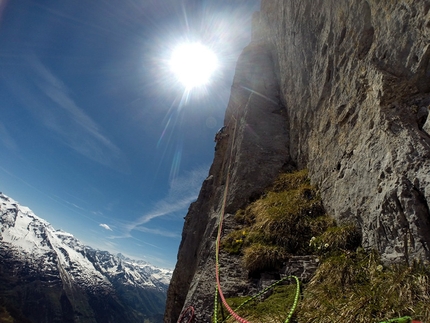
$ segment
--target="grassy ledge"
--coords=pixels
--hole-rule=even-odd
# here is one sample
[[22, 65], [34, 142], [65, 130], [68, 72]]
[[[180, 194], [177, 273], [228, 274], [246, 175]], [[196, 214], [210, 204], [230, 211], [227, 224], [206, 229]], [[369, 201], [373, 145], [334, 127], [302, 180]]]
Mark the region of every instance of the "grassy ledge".
[[[317, 189], [310, 184], [306, 169], [294, 173], [282, 174], [264, 196], [236, 213], [235, 219], [242, 227], [223, 238], [220, 246], [224, 251], [242, 258], [243, 264], [251, 276], [279, 269], [288, 258], [294, 255], [317, 255], [320, 260], [320, 265], [311, 281], [301, 285], [302, 291], [298, 306], [290, 322], [334, 322], [338, 321], [351, 322], [379, 322], [397, 317], [408, 316], [423, 322], [430, 322], [430, 265], [416, 262], [409, 266], [402, 264], [384, 266], [375, 251], [366, 251], [360, 246], [361, 238], [359, 230], [352, 224], [337, 225], [325, 212]], [[239, 310], [238, 314], [252, 322], [284, 322], [293, 301], [295, 288], [294, 284], [285, 284], [276, 287], [268, 297], [260, 297], [248, 303]], [[233, 309], [250, 297], [237, 297], [226, 300]], [[220, 309], [219, 318], [227, 313]]]

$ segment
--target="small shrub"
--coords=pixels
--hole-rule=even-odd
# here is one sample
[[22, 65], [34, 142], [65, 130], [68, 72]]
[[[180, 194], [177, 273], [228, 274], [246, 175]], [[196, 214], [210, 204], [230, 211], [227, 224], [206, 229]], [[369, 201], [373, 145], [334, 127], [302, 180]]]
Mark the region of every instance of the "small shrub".
[[[277, 254], [288, 255], [300, 255], [312, 253], [313, 249], [308, 244], [312, 236], [320, 235], [334, 221], [326, 215], [316, 188], [310, 185], [306, 169], [295, 173], [283, 174], [275, 181], [272, 189], [268, 191], [259, 199], [255, 201], [242, 210], [236, 211], [235, 220], [244, 227], [229, 234], [223, 239], [222, 246], [224, 250], [232, 254], [249, 254], [253, 247], [244, 253], [244, 248], [251, 248], [255, 243], [255, 250], [261, 256], [255, 261], [268, 264], [272, 267], [279, 267], [282, 262], [273, 263], [277, 261], [283, 261], [286, 257], [273, 257], [273, 250], [277, 249]], [[245, 261], [246, 268], [250, 271], [255, 271], [257, 267], [265, 267], [255, 265], [253, 261]], [[248, 232], [247, 237], [240, 237], [242, 229]], [[270, 258], [265, 262], [262, 258], [264, 253]], [[262, 252], [262, 245], [266, 248], [266, 252]]]
[[361, 244], [361, 233], [356, 226], [351, 224], [349, 225], [335, 226], [331, 226], [327, 228], [322, 234], [316, 237], [314, 235], [311, 239], [309, 245], [313, 248], [316, 253], [321, 254], [326, 254], [327, 252], [340, 251], [338, 250], [347, 251], [355, 251]]
[[324, 215], [319, 216], [308, 219], [308, 221], [307, 225], [309, 226], [309, 230], [312, 232], [312, 236], [315, 236], [326, 230], [330, 227], [335, 227], [336, 223], [334, 219], [324, 214]]
[[246, 233], [246, 237], [244, 243], [244, 247], [247, 247], [253, 244], [268, 244], [269, 242], [263, 232], [254, 229], [250, 229], [250, 231]]
[[322, 241], [329, 244], [333, 248], [347, 250], [356, 250], [361, 244], [361, 234], [355, 225], [347, 225], [343, 226], [333, 227], [327, 229], [320, 237]]
[[222, 241], [220, 247], [227, 252], [231, 254], [239, 254], [241, 251], [245, 239], [244, 230], [236, 230], [227, 235]]
[[236, 222], [243, 225], [249, 226], [255, 223], [255, 218], [253, 214], [249, 211], [249, 207], [245, 209], [246, 210], [241, 209], [236, 212], [235, 217]]
[[273, 246], [258, 244], [254, 244], [244, 249], [244, 259], [243, 257], [245, 267], [251, 272], [249, 273], [260, 272], [266, 270], [276, 269], [280, 263], [281, 263], [286, 259], [287, 255], [284, 248], [277, 246]]
[[308, 171], [305, 169], [291, 173], [284, 173], [279, 176], [277, 180], [276, 179], [271, 190], [272, 191], [276, 192], [292, 190], [297, 189], [304, 184], [309, 186], [310, 182], [308, 178]]

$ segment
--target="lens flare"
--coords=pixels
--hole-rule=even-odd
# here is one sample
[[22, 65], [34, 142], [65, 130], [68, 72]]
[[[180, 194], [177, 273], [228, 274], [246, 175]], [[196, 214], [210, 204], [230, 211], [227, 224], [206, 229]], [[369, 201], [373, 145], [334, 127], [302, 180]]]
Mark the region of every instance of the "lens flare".
[[190, 43], [186, 44], [182, 44], [174, 49], [170, 61], [170, 66], [177, 79], [189, 90], [195, 87], [203, 86], [208, 83], [212, 75], [218, 66], [218, 61], [216, 55], [207, 47], [199, 43]]

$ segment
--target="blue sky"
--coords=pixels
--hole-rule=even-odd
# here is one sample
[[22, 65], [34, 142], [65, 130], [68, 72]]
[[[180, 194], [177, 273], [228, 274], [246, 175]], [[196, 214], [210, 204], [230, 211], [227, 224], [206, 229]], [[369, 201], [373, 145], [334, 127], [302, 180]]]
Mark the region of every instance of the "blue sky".
[[[259, 9], [259, 1], [247, 0], [30, 0], [0, 0], [0, 191], [28, 207], [55, 227], [71, 233], [90, 246], [144, 260], [161, 267], [174, 268], [184, 218], [191, 202], [195, 200], [213, 159], [215, 133], [222, 126], [237, 58], [250, 39], [251, 14]], [[187, 92], [174, 76], [168, 63], [172, 50], [178, 45], [188, 41], [199, 42], [215, 51], [220, 65], [207, 85]]]

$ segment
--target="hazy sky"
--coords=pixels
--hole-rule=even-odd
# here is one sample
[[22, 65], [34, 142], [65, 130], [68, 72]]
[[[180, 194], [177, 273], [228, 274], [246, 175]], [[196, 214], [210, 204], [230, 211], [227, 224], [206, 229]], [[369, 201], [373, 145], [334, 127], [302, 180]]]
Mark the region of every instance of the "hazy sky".
[[[213, 159], [215, 133], [222, 125], [237, 57], [250, 40], [250, 21], [252, 13], [259, 9], [259, 1], [242, 0], [21, 0], [0, 1], [0, 191], [28, 207], [55, 227], [71, 233], [90, 246], [144, 260], [159, 266], [174, 268], [184, 218], [191, 202], [195, 200]], [[187, 94], [172, 73], [168, 63], [173, 48], [186, 41], [197, 41], [211, 48], [217, 55], [220, 65], [210, 83]]]

